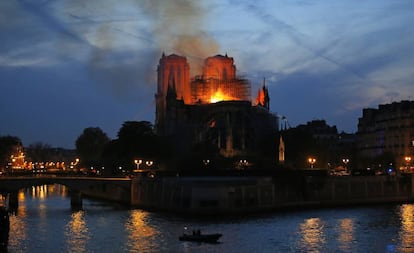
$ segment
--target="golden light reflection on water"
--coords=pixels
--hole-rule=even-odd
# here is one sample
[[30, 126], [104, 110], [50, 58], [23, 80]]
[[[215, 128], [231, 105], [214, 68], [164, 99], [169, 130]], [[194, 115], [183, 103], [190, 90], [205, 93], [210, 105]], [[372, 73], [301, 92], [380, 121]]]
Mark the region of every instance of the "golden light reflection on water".
[[[18, 208], [15, 213], [10, 214], [10, 232], [9, 241], [9, 248], [18, 248], [23, 249], [25, 248], [24, 243], [30, 235], [27, 234], [28, 228], [26, 219], [28, 215], [27, 212], [27, 208], [24, 201], [25, 200], [25, 196], [23, 191], [19, 191], [17, 195], [18, 200], [19, 204]], [[4, 203], [7, 206], [8, 197], [3, 195]]]
[[90, 239], [88, 228], [86, 224], [84, 211], [80, 211], [72, 213], [71, 218], [65, 229], [65, 234], [66, 238], [67, 246], [66, 252], [85, 252], [87, 243]]
[[339, 237], [338, 235], [339, 248], [342, 250], [349, 252], [351, 248], [352, 244], [354, 240], [354, 223], [352, 219], [348, 218], [344, 218], [344, 219], [339, 220]]
[[46, 199], [46, 198], [48, 195], [48, 185], [44, 185], [40, 186], [34, 186], [32, 187], [32, 191], [31, 196], [35, 198], [38, 198], [42, 200]]
[[149, 213], [138, 210], [132, 210], [130, 213], [130, 217], [125, 225], [126, 230], [128, 234], [128, 238], [127, 245], [131, 253], [132, 252], [158, 252], [154, 245], [160, 245], [156, 243], [151, 243], [155, 240], [154, 238], [159, 232], [155, 228], [151, 226], [147, 223]]
[[13, 235], [9, 237], [9, 248], [17, 248], [21, 249], [24, 248], [23, 244], [28, 238], [27, 229], [28, 231], [25, 217], [16, 215], [11, 215], [10, 218], [10, 235]]
[[401, 227], [399, 232], [399, 236], [401, 245], [398, 249], [399, 252], [414, 252], [414, 205], [410, 204], [408, 205], [401, 205], [400, 210], [400, 217]]
[[25, 200], [25, 193], [23, 191], [19, 191], [18, 194], [18, 201], [20, 202], [24, 202]]
[[[24, 190], [20, 190], [17, 194], [18, 206], [10, 215], [10, 228], [9, 249], [22, 249], [18, 252], [29, 252], [27, 242], [33, 235], [29, 234], [30, 227], [28, 225], [28, 218], [33, 214], [28, 214], [28, 208], [26, 205], [27, 198], [36, 199], [41, 200], [38, 204], [39, 216], [39, 223], [37, 227], [40, 229], [45, 229], [48, 217], [47, 216], [47, 206], [45, 202], [47, 197], [52, 193], [65, 197], [67, 193], [66, 187], [61, 185], [43, 185], [41, 186], [35, 186]], [[2, 205], [8, 206], [8, 202], [11, 194], [6, 195], [1, 195]], [[48, 235], [46, 230], [39, 230], [37, 236]]]
[[324, 226], [323, 223], [320, 218], [309, 218], [311, 219], [306, 219], [301, 225], [300, 223], [301, 244], [301, 248], [306, 250], [306, 252], [320, 252], [320, 251], [325, 243], [325, 237], [323, 231]]

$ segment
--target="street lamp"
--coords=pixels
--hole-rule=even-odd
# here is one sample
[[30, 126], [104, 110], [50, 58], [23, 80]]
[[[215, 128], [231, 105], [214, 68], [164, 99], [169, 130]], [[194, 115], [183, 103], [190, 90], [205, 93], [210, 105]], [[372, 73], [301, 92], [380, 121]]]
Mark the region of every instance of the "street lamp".
[[208, 159], [203, 159], [203, 163], [206, 167], [210, 162], [210, 160]]
[[407, 157], [404, 157], [406, 164], [406, 171], [408, 171], [410, 166], [410, 163], [412, 159], [410, 156], [405, 156]]
[[343, 158], [345, 159], [342, 159], [343, 164], [344, 163], [346, 171], [348, 169], [347, 164], [348, 164], [350, 160], [347, 158]]
[[312, 157], [310, 157], [309, 156], [308, 161], [310, 165], [310, 168], [314, 168], [314, 164], [316, 163], [316, 159]]
[[135, 160], [134, 161], [134, 162], [137, 166], [136, 170], [140, 170], [139, 169], [140, 164], [142, 164], [142, 160], [141, 159], [137, 159]]

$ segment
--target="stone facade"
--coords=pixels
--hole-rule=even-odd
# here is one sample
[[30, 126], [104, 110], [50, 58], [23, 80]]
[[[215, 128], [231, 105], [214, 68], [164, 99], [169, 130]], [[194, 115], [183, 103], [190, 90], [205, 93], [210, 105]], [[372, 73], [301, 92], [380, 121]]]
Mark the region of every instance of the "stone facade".
[[380, 156], [386, 153], [390, 153], [394, 156], [395, 162], [395, 166], [397, 169], [406, 165], [405, 157], [413, 157], [414, 125], [414, 101], [403, 101], [379, 105], [378, 109], [369, 108], [363, 110], [363, 115], [359, 119], [357, 137], [358, 135], [358, 149], [363, 157], [373, 157]]

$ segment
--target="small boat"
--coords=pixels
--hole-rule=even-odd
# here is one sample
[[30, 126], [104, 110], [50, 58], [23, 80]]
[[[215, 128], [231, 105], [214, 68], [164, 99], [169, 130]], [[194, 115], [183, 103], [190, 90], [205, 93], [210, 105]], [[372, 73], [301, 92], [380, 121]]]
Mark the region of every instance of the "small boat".
[[179, 238], [180, 241], [185, 241], [204, 242], [215, 243], [219, 240], [218, 239], [223, 235], [219, 233], [206, 234], [202, 234], [200, 230], [196, 230], [198, 231], [193, 231], [193, 233], [192, 234], [186, 233], [184, 232]]

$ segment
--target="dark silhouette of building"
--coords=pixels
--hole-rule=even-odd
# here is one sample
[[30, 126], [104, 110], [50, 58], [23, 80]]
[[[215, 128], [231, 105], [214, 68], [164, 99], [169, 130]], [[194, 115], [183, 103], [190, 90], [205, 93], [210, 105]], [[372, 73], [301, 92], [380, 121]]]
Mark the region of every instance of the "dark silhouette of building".
[[269, 94], [264, 82], [254, 105], [251, 101], [251, 86], [248, 80], [237, 77], [233, 58], [227, 56], [217, 55], [206, 59], [202, 75], [189, 79], [189, 66], [185, 57], [179, 56], [174, 54], [167, 56], [163, 54], [160, 60], [158, 68], [158, 87], [156, 96], [156, 119], [155, 126], [157, 134], [168, 137], [181, 155], [187, 154], [199, 146], [203, 148], [210, 147], [217, 150], [216, 154], [226, 158], [241, 157], [246, 157], [252, 154], [261, 155], [267, 152], [270, 146], [269, 141], [272, 137], [276, 140], [273, 146], [274, 151], [272, 159], [277, 159], [277, 128], [278, 124], [276, 116], [269, 112]]
[[393, 156], [396, 168], [410, 166], [411, 160], [413, 155], [414, 137], [414, 101], [402, 101], [389, 104], [383, 104], [379, 105], [378, 109], [369, 108], [363, 109], [363, 115], [359, 119], [357, 137], [358, 135], [358, 149], [362, 157], [373, 158], [381, 156], [388, 153]]
[[307, 132], [311, 134], [314, 139], [322, 141], [326, 141], [335, 140], [338, 138], [338, 134], [337, 127], [335, 126], [328, 126], [325, 120], [313, 120], [304, 125], [305, 124], [299, 125], [296, 127]]
[[[305, 155], [316, 159], [316, 163], [319, 168], [333, 169], [335, 168], [342, 167], [353, 168], [356, 159], [354, 150], [355, 142], [355, 134], [349, 134], [342, 132], [338, 134], [337, 127], [328, 125], [325, 120], [313, 120], [304, 124], [298, 125], [294, 133], [290, 137], [289, 144], [296, 146], [292, 149], [302, 150], [308, 153]], [[292, 158], [295, 159], [300, 158], [304, 164], [307, 158], [308, 157], [301, 157], [297, 155]], [[291, 149], [289, 151], [294, 154], [299, 152]], [[298, 160], [295, 164], [302, 164]]]

